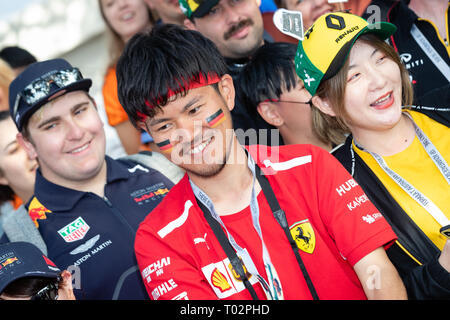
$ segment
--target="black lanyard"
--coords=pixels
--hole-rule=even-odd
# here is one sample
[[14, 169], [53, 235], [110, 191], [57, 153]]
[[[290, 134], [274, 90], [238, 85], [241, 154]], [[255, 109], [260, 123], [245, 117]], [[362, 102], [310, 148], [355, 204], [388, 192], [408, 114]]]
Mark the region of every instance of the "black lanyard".
[[231, 263], [233, 268], [243, 282], [245, 287], [249, 291], [251, 295], [253, 300], [259, 300], [259, 299], [253, 287], [250, 283], [246, 274], [244, 268], [242, 261], [237, 255], [235, 251], [228, 240], [226, 235], [218, 221], [214, 219], [210, 212], [202, 202], [196, 199], [199, 206], [204, 214], [205, 218], [213, 231], [221, 246]]
[[[319, 300], [317, 293], [300, 255], [298, 247], [290, 232], [286, 217], [284, 212], [281, 208], [270, 184], [266, 177], [261, 174], [261, 170], [258, 165], [255, 164], [255, 174], [275, 218], [283, 230], [290, 244], [306, 282], [312, 296], [314, 300]], [[199, 206], [203, 212], [206, 219], [227, 256], [230, 262], [254, 300], [259, 300], [253, 287], [250, 283], [245, 273], [243, 264], [234, 250], [221, 226], [213, 217], [210, 212], [202, 202], [196, 199]]]

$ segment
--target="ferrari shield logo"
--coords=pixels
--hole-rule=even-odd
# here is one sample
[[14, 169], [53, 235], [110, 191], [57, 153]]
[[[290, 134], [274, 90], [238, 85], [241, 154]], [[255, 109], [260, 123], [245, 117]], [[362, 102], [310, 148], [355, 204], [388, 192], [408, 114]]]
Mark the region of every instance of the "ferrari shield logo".
[[308, 219], [302, 221], [294, 223], [290, 228], [290, 232], [298, 247], [298, 248], [307, 253], [312, 254], [315, 248], [315, 236], [314, 231], [311, 224], [309, 223]]

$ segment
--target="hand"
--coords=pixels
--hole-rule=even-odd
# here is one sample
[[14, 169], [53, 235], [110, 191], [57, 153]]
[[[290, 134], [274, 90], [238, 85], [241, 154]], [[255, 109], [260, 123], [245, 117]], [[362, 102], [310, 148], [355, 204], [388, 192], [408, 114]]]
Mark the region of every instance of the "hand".
[[64, 270], [61, 274], [62, 279], [59, 284], [58, 295], [58, 299], [56, 300], [76, 300], [76, 299], [73, 292], [72, 281], [72, 277], [70, 272], [66, 270]]
[[447, 240], [444, 246], [440, 256], [438, 260], [442, 267], [448, 272], [450, 272], [450, 240]]

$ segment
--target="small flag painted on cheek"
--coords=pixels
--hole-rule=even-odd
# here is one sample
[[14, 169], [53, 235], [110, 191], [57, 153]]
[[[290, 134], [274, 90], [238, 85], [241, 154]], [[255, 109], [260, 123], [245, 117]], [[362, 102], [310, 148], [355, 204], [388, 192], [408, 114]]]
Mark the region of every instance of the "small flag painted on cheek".
[[226, 118], [222, 110], [220, 108], [218, 111], [206, 119], [206, 120], [208, 124], [211, 128], [214, 128], [221, 124]]
[[173, 147], [170, 141], [171, 140], [165, 140], [165, 141], [158, 143], [155, 144], [160, 148], [161, 151], [167, 152], [170, 152]]

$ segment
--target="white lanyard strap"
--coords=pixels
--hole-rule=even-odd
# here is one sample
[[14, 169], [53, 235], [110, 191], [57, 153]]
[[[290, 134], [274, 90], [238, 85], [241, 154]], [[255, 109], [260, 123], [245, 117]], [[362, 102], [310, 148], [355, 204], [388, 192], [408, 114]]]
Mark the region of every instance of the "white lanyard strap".
[[[384, 171], [412, 198], [423, 207], [426, 211], [430, 213], [433, 217], [442, 227], [450, 224], [450, 221], [447, 217], [434, 203], [402, 177], [390, 168], [389, 167], [381, 156], [372, 152], [368, 151]], [[450, 186], [450, 173], [449, 166], [436, 148], [425, 134], [415, 123], [411, 118], [414, 125], [417, 137], [424, 147], [426, 151]], [[405, 113], [410, 117], [409, 114]]]
[[415, 24], [413, 24], [410, 32], [412, 36], [424, 52], [441, 72], [449, 83], [450, 81], [450, 67], [442, 58]]
[[209, 198], [191, 179], [190, 182], [194, 193], [198, 200], [202, 202], [208, 209], [215, 220], [219, 222], [224, 229], [226, 233], [230, 243], [244, 263], [249, 273], [255, 276], [260, 282], [265, 292], [268, 299], [280, 300], [284, 299], [281, 283], [275, 268], [272, 263], [266, 246], [263, 239], [259, 221], [259, 207], [254, 186], [255, 182], [254, 162], [250, 155], [248, 155], [248, 164], [253, 175], [252, 196], [251, 194], [250, 208], [252, 216], [252, 220], [254, 227], [257, 232], [262, 244], [263, 256], [263, 260], [269, 282], [266, 282], [264, 278], [260, 276], [253, 261], [247, 251], [238, 245], [233, 236], [228, 231], [220, 217], [215, 210], [213, 202]]

